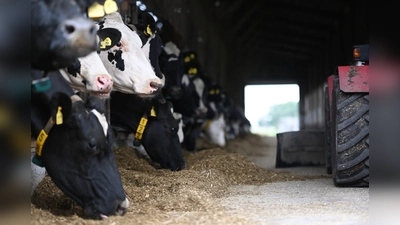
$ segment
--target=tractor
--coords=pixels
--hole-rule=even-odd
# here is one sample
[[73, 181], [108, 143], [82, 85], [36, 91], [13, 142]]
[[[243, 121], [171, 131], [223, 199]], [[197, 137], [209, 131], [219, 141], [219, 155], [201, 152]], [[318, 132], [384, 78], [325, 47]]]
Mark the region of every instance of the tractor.
[[338, 66], [335, 74], [327, 77], [327, 84], [324, 90], [325, 118], [325, 129], [326, 169], [328, 174], [332, 174], [333, 182], [336, 187], [369, 187], [369, 82], [369, 45], [355, 45], [353, 48], [353, 63], [348, 66]]

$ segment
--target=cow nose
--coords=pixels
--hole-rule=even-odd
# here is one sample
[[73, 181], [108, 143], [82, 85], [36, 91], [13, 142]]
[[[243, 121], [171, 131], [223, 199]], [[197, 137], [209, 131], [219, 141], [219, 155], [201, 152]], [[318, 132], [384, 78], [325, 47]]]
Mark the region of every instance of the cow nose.
[[95, 47], [96, 39], [96, 28], [94, 22], [89, 20], [81, 19], [71, 19], [64, 22], [65, 33], [68, 39], [72, 41], [77, 45], [82, 46], [87, 46], [94, 45], [95, 48], [96, 46]]
[[112, 78], [108, 76], [105, 75], [101, 75], [96, 78], [96, 85], [99, 91], [106, 92], [110, 92], [112, 90], [113, 82]]
[[116, 212], [117, 215], [121, 215], [121, 216], [125, 214], [129, 206], [129, 204], [130, 204], [128, 199], [126, 197], [124, 201], [122, 201], [122, 203], [118, 205]]
[[151, 81], [150, 83], [150, 87], [152, 92], [156, 91], [161, 88], [162, 88], [163, 85], [160, 83], [156, 83], [158, 82]]

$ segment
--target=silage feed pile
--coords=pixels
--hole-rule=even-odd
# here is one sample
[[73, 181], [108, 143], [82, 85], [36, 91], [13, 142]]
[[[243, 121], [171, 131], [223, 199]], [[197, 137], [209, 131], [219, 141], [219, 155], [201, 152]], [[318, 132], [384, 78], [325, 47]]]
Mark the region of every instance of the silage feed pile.
[[111, 216], [108, 220], [98, 221], [89, 219], [84, 216], [82, 208], [57, 188], [47, 175], [43, 181], [37, 188], [31, 200], [31, 224], [189, 224], [212, 224], [216, 222], [225, 223], [250, 223], [244, 218], [237, 218], [224, 211], [223, 207], [215, 203], [219, 199], [229, 195], [228, 187], [232, 185], [259, 185], [274, 182], [284, 181], [313, 179], [313, 177], [296, 176], [287, 172], [279, 172], [256, 166], [246, 155], [262, 155], [262, 151], [269, 143], [261, 136], [250, 134], [235, 140], [230, 141], [225, 148], [217, 148], [208, 144], [210, 148], [206, 148], [194, 153], [183, 150], [187, 167], [183, 170], [174, 172], [169, 170], [161, 169], [155, 169], [146, 158], [140, 155], [133, 149], [127, 146], [115, 149], [115, 153], [126, 195], [130, 202], [130, 206], [125, 216]]

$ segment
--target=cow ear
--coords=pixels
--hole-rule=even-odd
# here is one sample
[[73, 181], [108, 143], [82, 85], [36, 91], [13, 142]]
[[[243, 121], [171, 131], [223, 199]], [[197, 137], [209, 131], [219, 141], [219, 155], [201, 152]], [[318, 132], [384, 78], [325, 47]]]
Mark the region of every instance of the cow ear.
[[50, 110], [52, 118], [55, 118], [57, 126], [63, 123], [71, 114], [72, 103], [71, 99], [69, 95], [62, 93], [58, 92], [53, 95], [50, 105]]
[[78, 74], [81, 74], [81, 64], [79, 59], [77, 59], [73, 64], [67, 67], [67, 72], [71, 75], [75, 77], [77, 77]]
[[105, 101], [104, 101], [98, 97], [91, 96], [86, 100], [85, 105], [85, 107], [89, 110], [95, 109], [96, 110], [100, 113], [105, 115], [106, 113], [106, 106]]
[[121, 33], [118, 29], [112, 28], [105, 28], [97, 31], [97, 34], [100, 40], [98, 44], [99, 48], [100, 51], [104, 51], [109, 49], [116, 45], [121, 41], [121, 37], [122, 37]]

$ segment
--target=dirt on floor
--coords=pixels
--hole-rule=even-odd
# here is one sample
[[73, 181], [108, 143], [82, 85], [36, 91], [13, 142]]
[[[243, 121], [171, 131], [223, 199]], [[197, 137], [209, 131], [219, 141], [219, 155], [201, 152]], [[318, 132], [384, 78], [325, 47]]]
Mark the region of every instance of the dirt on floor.
[[223, 205], [219, 203], [222, 199], [236, 194], [229, 191], [229, 187], [236, 185], [259, 185], [274, 182], [297, 180], [307, 180], [321, 178], [321, 176], [305, 176], [279, 171], [258, 166], [251, 159], [267, 160], [276, 155], [272, 153], [276, 148], [276, 139], [269, 137], [249, 134], [227, 142], [227, 147], [219, 148], [214, 146], [204, 139], [199, 139], [198, 144], [199, 151], [194, 153], [183, 150], [187, 165], [186, 169], [175, 172], [163, 169], [155, 169], [144, 157], [139, 155], [135, 150], [127, 146], [115, 149], [115, 153], [126, 195], [130, 202], [130, 206], [125, 216], [114, 216], [102, 221], [97, 221], [89, 219], [84, 216], [82, 208], [57, 188], [48, 176], [39, 185], [31, 199], [31, 224], [176, 224], [253, 224], [248, 219], [236, 216], [226, 212]]

